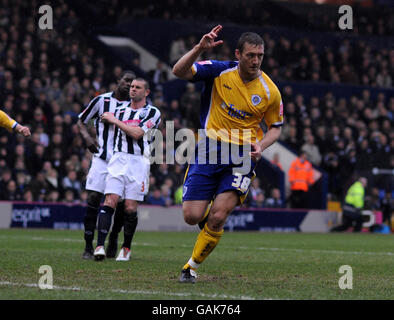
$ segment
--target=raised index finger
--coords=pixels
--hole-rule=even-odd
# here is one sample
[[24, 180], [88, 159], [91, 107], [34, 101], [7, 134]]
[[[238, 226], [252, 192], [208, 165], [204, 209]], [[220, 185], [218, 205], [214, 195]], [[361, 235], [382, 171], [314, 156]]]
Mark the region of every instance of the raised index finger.
[[221, 31], [222, 27], [221, 25], [218, 25], [214, 27], [211, 31], [212, 32], [216, 33], [216, 34]]

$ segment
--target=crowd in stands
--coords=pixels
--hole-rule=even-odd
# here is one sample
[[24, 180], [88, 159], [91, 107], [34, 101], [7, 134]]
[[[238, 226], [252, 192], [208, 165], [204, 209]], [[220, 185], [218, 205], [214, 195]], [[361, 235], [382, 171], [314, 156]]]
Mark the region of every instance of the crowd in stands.
[[[37, 12], [32, 13], [38, 2], [0, 0], [0, 94], [1, 108], [17, 121], [31, 128], [32, 136], [29, 140], [0, 129], [0, 200], [42, 201], [76, 203], [86, 203], [85, 183], [92, 155], [86, 148], [76, 126], [77, 116], [94, 96], [114, 89], [116, 81], [123, 69], [88, 45], [83, 31], [78, 28], [80, 19], [65, 1], [57, 1], [54, 7], [54, 30], [39, 30], [37, 24]], [[281, 139], [288, 147], [297, 152], [305, 149], [312, 164], [322, 167], [329, 175], [329, 192], [334, 199], [340, 199], [345, 184], [354, 173], [364, 173], [372, 167], [394, 168], [394, 130], [394, 98], [380, 94], [373, 100], [368, 89], [360, 96], [353, 96], [349, 99], [337, 98], [331, 93], [306, 100], [288, 85], [282, 91], [286, 122]], [[266, 47], [263, 69], [274, 80], [304, 80], [367, 84], [371, 86], [392, 87], [394, 60], [394, 50], [376, 51], [361, 42], [357, 48], [345, 41], [336, 50], [327, 48], [326, 52], [317, 52], [313, 44], [304, 39], [292, 43], [283, 37], [277, 42], [264, 35]], [[164, 136], [166, 120], [174, 120], [175, 130], [186, 127], [196, 129], [200, 127], [198, 113], [200, 101], [200, 94], [193, 83], [188, 83], [185, 90], [178, 99], [166, 101], [162, 85], [169, 76], [157, 74], [154, 69], [148, 76], [150, 81], [157, 85], [148, 99], [162, 111], [161, 129]], [[145, 201], [166, 206], [181, 203], [183, 176], [186, 168], [180, 165], [156, 164], [151, 167], [150, 192]], [[262, 190], [259, 179], [254, 179], [246, 204], [252, 207], [283, 207], [279, 189]], [[198, 41], [197, 37], [191, 36], [173, 43], [170, 56], [172, 63]], [[233, 53], [226, 42], [220, 48], [201, 58], [232, 59]], [[210, 5], [223, 6], [225, 2], [181, 1], [185, 6], [203, 2]], [[144, 16], [147, 11], [137, 4], [133, 15]], [[158, 13], [171, 17], [173, 13], [168, 5], [167, 10]], [[167, 0], [167, 4], [178, 5], [178, 1]], [[123, 9], [120, 14], [127, 15]], [[187, 12], [194, 12], [188, 7]]]
[[394, 168], [394, 131], [392, 126], [394, 119], [394, 97], [386, 97], [383, 93], [379, 94], [376, 101], [371, 100], [369, 90], [364, 90], [362, 96], [353, 96], [349, 99], [336, 99], [331, 93], [327, 93], [323, 98], [313, 97], [308, 101], [304, 101], [303, 96], [298, 94], [293, 94], [291, 87], [285, 87], [282, 93], [282, 97], [286, 103], [286, 113], [287, 123], [280, 138], [287, 146], [296, 151], [303, 150], [307, 152], [309, 160], [315, 165], [322, 167], [329, 175], [329, 191], [339, 199], [343, 191], [343, 186], [351, 176], [357, 173], [363, 175], [369, 174], [371, 168]]
[[[337, 47], [327, 47], [320, 49], [307, 38], [303, 38], [292, 41], [283, 36], [276, 40], [272, 39], [269, 34], [263, 34], [263, 38], [265, 42], [265, 59], [263, 63], [264, 71], [275, 81], [306, 81], [362, 85], [366, 85], [374, 87], [392, 88], [394, 76], [394, 50], [389, 47], [383, 50], [374, 48], [362, 41], [355, 44], [346, 39], [341, 41]], [[197, 44], [197, 37], [191, 36], [177, 38], [172, 42], [169, 54], [169, 62], [172, 66], [179, 58]], [[225, 41], [223, 46], [218, 46], [214, 51], [199, 57], [202, 59], [233, 60], [233, 53]]]
[[[242, 25], [257, 26], [285, 26], [311, 30], [328, 31], [338, 32], [338, 8], [334, 6], [324, 8], [311, 5], [305, 6], [295, 12], [285, 2], [279, 3], [272, 1], [228, 0], [147, 0], [139, 2], [125, 3], [119, 0], [113, 0], [110, 8], [105, 4], [105, 0], [98, 1], [86, 0], [86, 4], [99, 15], [107, 17], [104, 22], [112, 25], [124, 20], [137, 19], [152, 19], [181, 20], [207, 22], [233, 23]], [[354, 25], [352, 32], [363, 35], [377, 35], [381, 36], [394, 35], [394, 9], [387, 7], [373, 6], [363, 7], [361, 1], [352, 4]]]
[[101, 55], [86, 45], [84, 36], [78, 28], [78, 17], [66, 2], [60, 1], [53, 8], [53, 30], [40, 30], [37, 23], [38, 9], [38, 1], [13, 1], [1, 0], [0, 5], [0, 98], [2, 109], [17, 121], [31, 128], [32, 136], [28, 139], [9, 133], [4, 129], [0, 131], [0, 200], [43, 201], [77, 203], [86, 201], [85, 181], [92, 155], [87, 151], [76, 126], [77, 116], [85, 105], [96, 95], [111, 90], [116, 83], [116, 76], [122, 71], [120, 67], [114, 67], [108, 64]]

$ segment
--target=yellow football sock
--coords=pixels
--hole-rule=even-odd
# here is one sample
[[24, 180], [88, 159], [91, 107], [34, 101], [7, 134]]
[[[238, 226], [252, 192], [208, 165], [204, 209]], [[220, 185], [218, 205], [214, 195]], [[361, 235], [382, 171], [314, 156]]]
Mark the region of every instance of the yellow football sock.
[[205, 224], [204, 229], [202, 229], [197, 238], [191, 258], [188, 262], [184, 267], [184, 269], [191, 267], [194, 271], [198, 268], [199, 264], [201, 264], [214, 249], [218, 243], [224, 231], [224, 230], [217, 232], [213, 231], [208, 228], [207, 224]]

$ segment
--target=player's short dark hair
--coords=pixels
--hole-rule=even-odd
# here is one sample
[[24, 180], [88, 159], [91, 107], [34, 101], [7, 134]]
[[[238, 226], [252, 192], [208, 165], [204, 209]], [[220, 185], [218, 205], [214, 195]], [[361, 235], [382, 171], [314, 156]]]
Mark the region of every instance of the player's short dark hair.
[[144, 82], [144, 84], [145, 90], [149, 90], [150, 88], [149, 82], [145, 79], [140, 77], [138, 77], [133, 80]]
[[257, 33], [251, 32], [244, 32], [240, 37], [237, 44], [236, 49], [237, 49], [242, 53], [244, 46], [245, 43], [248, 43], [255, 46], [262, 45], [264, 48], [264, 41]]
[[134, 72], [130, 70], [126, 70], [122, 72], [119, 79], [118, 80], [122, 79], [125, 75], [131, 75], [133, 78], [134, 80], [136, 77], [136, 76]]

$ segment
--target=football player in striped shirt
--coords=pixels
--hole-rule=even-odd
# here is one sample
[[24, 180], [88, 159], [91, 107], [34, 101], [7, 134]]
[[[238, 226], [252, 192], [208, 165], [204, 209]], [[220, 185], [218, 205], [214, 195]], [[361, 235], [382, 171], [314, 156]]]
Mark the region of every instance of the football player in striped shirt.
[[108, 165], [108, 176], [106, 181], [104, 206], [100, 212], [98, 222], [98, 240], [94, 255], [96, 261], [104, 260], [105, 256], [104, 246], [106, 237], [111, 226], [112, 216], [119, 198], [123, 197], [125, 201], [124, 243], [115, 261], [129, 261], [131, 244], [138, 222], [137, 212], [138, 202], [143, 200], [148, 191], [150, 167], [149, 154], [149, 147], [151, 142], [148, 138], [148, 132], [157, 128], [161, 119], [161, 113], [157, 108], [147, 103], [146, 99], [150, 92], [148, 83], [145, 79], [137, 78], [131, 84], [130, 91], [131, 103], [127, 106], [116, 109], [114, 113], [106, 112], [101, 116], [101, 121], [115, 126], [115, 132], [114, 153]]
[[10, 117], [4, 112], [0, 110], [0, 127], [2, 127], [6, 129], [10, 132], [14, 131], [21, 135], [25, 137], [30, 137], [31, 133], [29, 128], [20, 124], [16, 121]]
[[[279, 90], [270, 78], [260, 69], [264, 54], [264, 41], [258, 34], [249, 32], [242, 34], [238, 41], [235, 53], [237, 61], [217, 61], [211, 60], [195, 62], [201, 53], [222, 44], [222, 40], [215, 40], [223, 27], [218, 25], [202, 37], [199, 43], [182, 57], [173, 67], [173, 73], [179, 78], [191, 81], [203, 81], [205, 85], [201, 96], [200, 120], [205, 136], [197, 145], [195, 164], [190, 164], [185, 175], [183, 201], [183, 211], [185, 222], [192, 225], [199, 224], [202, 229], [197, 238], [191, 257], [184, 266], [179, 279], [180, 282], [195, 283], [197, 275], [196, 270], [217, 245], [223, 233], [223, 228], [228, 216], [236, 206], [242, 203], [249, 189], [250, 183], [255, 176], [254, 168], [261, 157], [261, 153], [279, 138], [283, 121], [283, 107]], [[244, 163], [248, 162], [250, 170], [245, 172], [234, 170], [237, 166], [233, 154], [223, 153], [227, 158], [221, 155], [226, 144], [232, 148], [238, 146], [238, 151]], [[205, 152], [205, 160], [211, 154], [216, 152], [217, 156], [216, 162], [210, 161], [205, 164], [198, 160], [201, 154]], [[268, 129], [265, 135], [260, 125], [264, 121]], [[249, 154], [243, 150], [249, 145]], [[205, 140], [205, 149], [200, 147]]]
[[[115, 129], [113, 125], [101, 122], [100, 117], [106, 112], [110, 112], [114, 113], [121, 108], [129, 104], [130, 100], [129, 92], [131, 83], [135, 78], [135, 74], [131, 71], [124, 71], [119, 79], [115, 91], [102, 94], [94, 98], [88, 105], [79, 115], [78, 126], [88, 148], [93, 154], [92, 164], [87, 177], [86, 186], [88, 193], [87, 209], [84, 219], [84, 231], [85, 247], [82, 259], [93, 259], [94, 250], [93, 246], [94, 232], [96, 227], [100, 204], [104, 194], [108, 163], [113, 155]], [[108, 258], [112, 258], [116, 256], [118, 234], [123, 226], [124, 222], [124, 204], [121, 200], [118, 205], [116, 214], [114, 220], [114, 225], [110, 237], [110, 244], [107, 249], [107, 254]], [[93, 120], [96, 133], [96, 139], [89, 134], [87, 126], [91, 120]]]

